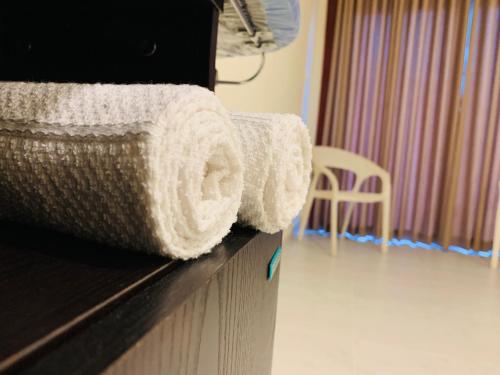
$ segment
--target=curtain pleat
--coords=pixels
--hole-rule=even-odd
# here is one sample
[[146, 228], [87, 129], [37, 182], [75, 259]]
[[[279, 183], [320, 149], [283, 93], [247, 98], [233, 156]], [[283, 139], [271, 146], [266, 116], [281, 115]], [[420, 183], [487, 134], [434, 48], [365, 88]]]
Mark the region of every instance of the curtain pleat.
[[[334, 0], [329, 3], [328, 25], [319, 121], [316, 143], [346, 149], [375, 161], [390, 172], [393, 183], [392, 212], [392, 228], [396, 236], [427, 241], [438, 241], [444, 245], [457, 244], [480, 249], [491, 244], [497, 182], [500, 178], [500, 136], [499, 132], [500, 70], [500, 0]], [[360, 234], [373, 233], [380, 235], [381, 209], [374, 205], [355, 205], [349, 230]], [[329, 228], [329, 201], [321, 201], [314, 204], [311, 226]], [[359, 184], [351, 173], [337, 171], [341, 189], [350, 189]], [[464, 73], [464, 59], [469, 15], [473, 16], [468, 63]], [[371, 179], [362, 184], [362, 191], [379, 190], [379, 181]], [[347, 205], [341, 205], [339, 226], [348, 210]], [[327, 182], [323, 180], [320, 186], [327, 188]]]
[[[500, 27], [500, 0], [476, 0], [475, 3], [471, 37], [471, 50], [468, 65], [464, 99], [462, 105], [462, 124], [464, 136], [456, 148], [460, 150], [460, 162], [457, 166], [457, 191], [453, 204], [455, 210], [450, 237], [450, 242], [463, 241], [467, 247], [482, 248], [488, 246], [493, 234], [494, 215], [497, 196], [497, 185], [500, 178], [500, 143], [498, 109], [500, 103], [499, 96], [500, 67], [499, 63]], [[455, 213], [463, 212], [462, 218]]]
[[[435, 215], [435, 210], [433, 210], [432, 200], [427, 198], [433, 194], [433, 167], [431, 164], [432, 156], [432, 152], [427, 152], [426, 145], [432, 144], [435, 138], [435, 148], [437, 152], [440, 148], [440, 140], [434, 130], [434, 124], [437, 120], [436, 112], [438, 108], [436, 104], [440, 98], [439, 91], [440, 64], [442, 40], [444, 34], [445, 16], [444, 0], [437, 0], [435, 11], [432, 15], [432, 32], [430, 49], [431, 50], [427, 60], [427, 73], [429, 77], [426, 87], [426, 95], [424, 95], [424, 107], [422, 123], [422, 136], [418, 152], [419, 155], [417, 168], [418, 172], [416, 190], [416, 201], [424, 203], [420, 205], [415, 205], [412, 213], [413, 217], [414, 227], [421, 228], [421, 237], [427, 242], [432, 241], [433, 237], [432, 229], [433, 225], [429, 223], [427, 216]], [[417, 231], [414, 231], [412, 239], [416, 240]]]
[[[470, 6], [470, 2], [463, 2], [461, 12], [462, 16], [451, 13], [450, 26], [454, 26], [458, 31], [458, 37], [450, 41], [458, 53], [454, 54], [453, 64], [450, 68], [454, 74], [450, 77], [450, 81], [453, 82], [452, 90], [450, 94], [450, 106], [451, 110], [450, 117], [444, 124], [448, 129], [444, 136], [448, 136], [447, 143], [447, 147], [443, 156], [446, 164], [445, 176], [441, 192], [441, 208], [439, 224], [439, 228], [440, 234], [438, 238], [446, 249], [450, 245], [453, 216], [455, 210], [454, 201], [457, 194], [458, 187], [456, 183], [461, 151], [459, 146], [463, 137], [463, 120], [465, 113], [461, 105], [465, 101], [470, 97], [470, 88], [466, 86], [465, 93], [462, 98], [460, 87], [462, 79], [463, 63], [466, 40], [467, 28], [467, 13]], [[470, 64], [467, 68], [467, 77], [468, 77], [470, 69]], [[461, 245], [466, 245], [462, 241]]]
[[[444, 51], [443, 58], [437, 62], [440, 70], [438, 89], [439, 94], [433, 126], [435, 138], [435, 145], [426, 150], [431, 155], [429, 167], [432, 172], [426, 182], [431, 184], [431, 188], [429, 200], [430, 208], [428, 212], [424, 213], [423, 220], [427, 220], [428, 224], [426, 231], [426, 240], [434, 239], [443, 240], [442, 230], [445, 219], [443, 215], [443, 208], [447, 201], [449, 187], [446, 185], [449, 180], [448, 174], [451, 170], [448, 166], [448, 156], [453, 147], [453, 140], [456, 129], [453, 116], [457, 114], [456, 106], [457, 84], [461, 79], [456, 77], [460, 74], [462, 65], [459, 60], [464, 48], [459, 48], [459, 53], [455, 55], [457, 40], [456, 36], [458, 24], [463, 25], [458, 40], [463, 40], [466, 30], [464, 23], [466, 19], [465, 15], [470, 4], [465, 2], [462, 9], [448, 4], [444, 7], [441, 18], [437, 22], [445, 25], [444, 36], [441, 46]], [[449, 68], [458, 64], [459, 68], [454, 70]], [[444, 84], [451, 81], [452, 86]]]

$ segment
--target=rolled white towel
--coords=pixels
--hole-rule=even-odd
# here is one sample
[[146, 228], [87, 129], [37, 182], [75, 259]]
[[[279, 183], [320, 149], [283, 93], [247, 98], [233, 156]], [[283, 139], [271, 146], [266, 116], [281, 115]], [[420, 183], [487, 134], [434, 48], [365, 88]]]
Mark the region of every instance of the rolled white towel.
[[243, 187], [243, 174], [238, 137], [226, 111], [210, 91], [195, 86], [155, 85], [119, 85], [0, 83], [0, 217], [53, 228], [82, 237], [122, 247], [185, 259], [196, 257], [207, 252], [227, 234], [236, 218]]
[[244, 176], [244, 189], [242, 197], [242, 203], [238, 213], [239, 221], [265, 232], [273, 233], [286, 228], [298, 213], [304, 204], [310, 181], [312, 150], [309, 134], [303, 122], [298, 116], [289, 114], [239, 113], [231, 113], [231, 118], [238, 131], [242, 147], [245, 171]]

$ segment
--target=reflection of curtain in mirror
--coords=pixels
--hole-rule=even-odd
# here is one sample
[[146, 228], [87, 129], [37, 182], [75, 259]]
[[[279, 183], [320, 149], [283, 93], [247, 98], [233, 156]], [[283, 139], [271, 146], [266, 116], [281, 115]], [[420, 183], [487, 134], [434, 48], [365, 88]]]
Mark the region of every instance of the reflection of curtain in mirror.
[[[392, 226], [397, 237], [407, 236], [429, 242], [435, 239], [444, 245], [455, 244], [484, 248], [491, 243], [497, 182], [500, 178], [500, 123], [498, 110], [500, 71], [499, 45], [500, 37], [500, 0], [331, 0], [329, 4], [323, 82], [316, 144], [344, 148], [368, 157], [390, 171], [393, 181], [393, 207]], [[363, 233], [380, 230], [379, 209], [373, 205], [358, 205], [355, 210], [349, 230]], [[314, 205], [312, 227], [328, 227], [329, 202], [317, 201]], [[464, 73], [464, 57], [469, 16], [473, 17], [469, 29], [470, 37], [469, 62]], [[352, 186], [352, 176], [343, 172], [339, 175], [343, 189]], [[368, 181], [370, 189], [376, 188], [377, 181]]]

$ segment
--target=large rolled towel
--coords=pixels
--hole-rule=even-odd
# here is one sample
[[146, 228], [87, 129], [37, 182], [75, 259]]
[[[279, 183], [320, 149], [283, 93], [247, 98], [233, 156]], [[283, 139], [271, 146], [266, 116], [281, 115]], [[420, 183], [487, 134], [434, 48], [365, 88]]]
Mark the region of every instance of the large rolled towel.
[[264, 232], [273, 233], [286, 228], [304, 205], [310, 181], [312, 152], [309, 134], [302, 120], [297, 115], [283, 114], [245, 113], [232, 113], [231, 117], [238, 131], [242, 145], [243, 159], [245, 164], [244, 187], [241, 204], [238, 215], [240, 222], [254, 227]]
[[243, 187], [243, 174], [238, 137], [226, 111], [210, 91], [195, 86], [153, 85], [117, 85], [0, 83], [0, 217], [53, 228], [79, 236], [127, 248], [185, 259], [195, 257], [207, 252], [227, 234], [236, 218]]

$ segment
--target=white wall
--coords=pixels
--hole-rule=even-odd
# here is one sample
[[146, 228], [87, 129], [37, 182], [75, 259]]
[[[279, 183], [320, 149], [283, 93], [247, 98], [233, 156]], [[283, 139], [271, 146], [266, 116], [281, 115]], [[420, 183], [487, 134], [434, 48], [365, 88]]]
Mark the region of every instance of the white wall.
[[[301, 25], [298, 37], [292, 44], [280, 50], [267, 54], [265, 67], [259, 76], [252, 82], [239, 86], [217, 85], [216, 94], [230, 110], [266, 112], [287, 112], [302, 115], [313, 135], [315, 131], [319, 99], [326, 15], [327, 0], [301, 0]], [[259, 56], [243, 57], [221, 58], [217, 61], [218, 78], [224, 80], [239, 80], [244, 79], [252, 75], [258, 67], [260, 60]], [[304, 92], [309, 93], [303, 102]], [[309, 50], [309, 60], [307, 56]]]

